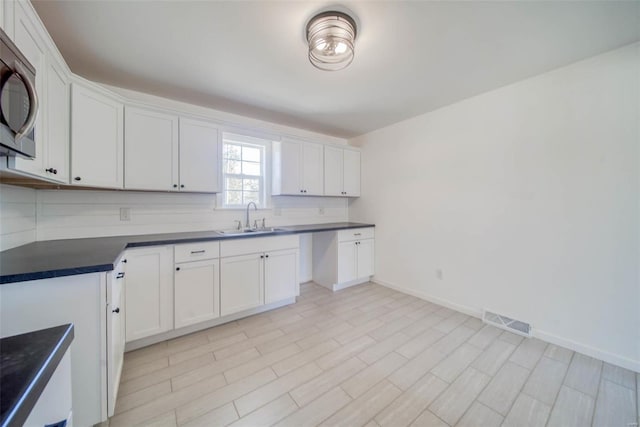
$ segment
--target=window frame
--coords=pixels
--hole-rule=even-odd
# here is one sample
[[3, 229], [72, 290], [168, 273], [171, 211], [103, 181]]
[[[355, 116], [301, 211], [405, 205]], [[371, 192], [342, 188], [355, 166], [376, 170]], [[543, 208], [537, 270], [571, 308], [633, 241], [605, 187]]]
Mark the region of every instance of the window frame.
[[[216, 209], [235, 210], [242, 210], [246, 209], [246, 204], [226, 204], [227, 182], [226, 178], [231, 175], [240, 178], [258, 178], [260, 182], [259, 203], [256, 203], [258, 209], [270, 209], [271, 181], [270, 167], [271, 151], [271, 140], [269, 139], [251, 136], [229, 131], [221, 131], [220, 156], [220, 168], [221, 190], [217, 198]], [[226, 174], [225, 167], [224, 147], [226, 143], [241, 145], [258, 147], [262, 150], [261, 167], [261, 175]]]

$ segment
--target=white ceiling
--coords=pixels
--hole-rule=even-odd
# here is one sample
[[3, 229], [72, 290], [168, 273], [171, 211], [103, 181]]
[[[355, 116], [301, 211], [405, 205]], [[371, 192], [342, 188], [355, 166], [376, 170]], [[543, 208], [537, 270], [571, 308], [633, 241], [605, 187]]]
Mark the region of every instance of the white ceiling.
[[629, 43], [640, 40], [640, 2], [595, 1], [551, 2], [471, 2], [391, 1], [341, 2], [337, 9], [352, 11], [359, 25], [354, 62], [347, 69], [336, 72], [318, 71], [308, 62], [304, 34], [305, 23], [317, 12], [337, 6], [333, 3], [310, 1], [79, 1], [33, 0], [36, 9], [73, 72], [96, 81], [189, 102], [247, 116], [343, 137], [352, 137]]

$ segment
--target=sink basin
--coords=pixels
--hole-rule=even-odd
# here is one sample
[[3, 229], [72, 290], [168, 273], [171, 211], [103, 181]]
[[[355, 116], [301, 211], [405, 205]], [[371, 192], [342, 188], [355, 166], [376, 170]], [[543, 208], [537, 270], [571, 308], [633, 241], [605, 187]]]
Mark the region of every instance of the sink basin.
[[235, 229], [227, 230], [215, 230], [217, 233], [228, 236], [241, 235], [246, 235], [265, 234], [272, 233], [280, 231], [284, 231], [284, 229], [276, 228], [269, 228], [265, 229], [249, 229], [239, 230]]

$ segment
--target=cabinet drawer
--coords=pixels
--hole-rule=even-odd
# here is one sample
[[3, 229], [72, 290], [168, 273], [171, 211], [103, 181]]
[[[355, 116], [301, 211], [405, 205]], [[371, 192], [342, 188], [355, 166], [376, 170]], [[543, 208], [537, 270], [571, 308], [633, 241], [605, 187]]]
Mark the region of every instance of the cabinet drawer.
[[338, 240], [339, 242], [365, 239], [374, 238], [374, 227], [370, 227], [368, 228], [359, 228], [342, 230], [338, 231]]
[[263, 237], [256, 237], [239, 239], [226, 241], [222, 241], [220, 251], [221, 257], [225, 257], [248, 254], [265, 252], [284, 249], [291, 249], [299, 247], [299, 235], [285, 235], [287, 236]]
[[185, 244], [178, 244], [174, 246], [174, 257], [175, 263], [195, 261], [218, 258], [220, 254], [220, 243], [216, 241], [214, 242], [204, 242]]

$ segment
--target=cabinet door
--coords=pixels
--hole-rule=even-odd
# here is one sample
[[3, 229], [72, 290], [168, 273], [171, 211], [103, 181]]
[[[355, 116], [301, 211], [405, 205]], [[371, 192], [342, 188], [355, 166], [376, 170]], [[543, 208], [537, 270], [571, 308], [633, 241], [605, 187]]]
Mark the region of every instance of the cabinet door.
[[371, 276], [374, 274], [374, 239], [364, 239], [366, 240], [359, 241], [357, 247], [357, 277], [359, 278]]
[[302, 176], [302, 185], [305, 195], [323, 195], [323, 189], [324, 185], [323, 178], [324, 174], [323, 159], [323, 146], [319, 144], [305, 143], [302, 146], [302, 166], [301, 170]]
[[185, 191], [217, 193], [219, 190], [219, 135], [218, 128], [207, 122], [180, 118], [179, 160], [180, 190]]
[[108, 410], [107, 414], [109, 417], [113, 415], [118, 391], [123, 364], [124, 344], [124, 335], [125, 315], [123, 301], [124, 301], [123, 288], [124, 275], [114, 271], [107, 284], [108, 300], [106, 317], [107, 319], [107, 346], [108, 350], [107, 361], [108, 362], [107, 373], [108, 377], [107, 382], [107, 404]]
[[125, 298], [126, 302], [126, 341], [128, 342], [168, 331], [173, 329], [173, 265], [172, 246], [158, 246], [149, 248], [128, 250], [126, 254], [127, 261], [127, 273]]
[[46, 103], [47, 123], [47, 158], [45, 166], [45, 170], [54, 170], [47, 173], [47, 178], [63, 183], [69, 183], [69, 129], [70, 105], [69, 87], [67, 79], [62, 69], [59, 68], [57, 64], [50, 62], [47, 68], [47, 86]]
[[170, 190], [178, 190], [178, 116], [137, 108], [125, 107], [125, 133], [124, 137], [125, 157], [125, 189], [172, 191]]
[[176, 264], [174, 275], [174, 295], [175, 317], [175, 327], [179, 328], [219, 317], [220, 313], [219, 280], [219, 260], [207, 260]]
[[46, 106], [46, 92], [45, 88], [46, 78], [46, 54], [44, 41], [40, 37], [37, 31], [36, 26], [24, 9], [29, 6], [15, 1], [14, 6], [14, 36], [13, 40], [18, 48], [36, 70], [35, 86], [40, 102], [39, 110], [35, 123], [34, 132], [36, 152], [35, 159], [10, 158], [9, 162], [11, 168], [39, 176], [49, 178], [46, 168], [46, 134], [45, 130]]
[[343, 188], [346, 196], [360, 196], [360, 152], [352, 150], [344, 150], [343, 162], [344, 162]]
[[357, 247], [356, 242], [352, 241], [342, 242], [338, 244], [338, 278], [337, 282], [340, 283], [348, 282], [357, 278]]
[[343, 155], [344, 149], [326, 146], [324, 148], [324, 194], [328, 196], [344, 196], [343, 180], [344, 168]]
[[71, 178], [70, 183], [76, 185], [109, 188], [123, 188], [123, 104], [115, 99], [102, 94], [92, 89], [73, 84], [72, 89], [71, 122]]
[[220, 285], [221, 316], [224, 316], [263, 305], [264, 301], [264, 273], [263, 269], [264, 263], [264, 255], [260, 254], [252, 254], [225, 258], [221, 258], [220, 263], [221, 276]]
[[301, 178], [301, 153], [302, 147], [299, 142], [289, 141], [274, 142], [273, 149], [274, 149], [273, 168], [273, 195], [298, 195], [303, 193]]
[[265, 254], [264, 268], [265, 304], [279, 301], [296, 296], [298, 283], [298, 251], [294, 249], [288, 250], [272, 251]]

